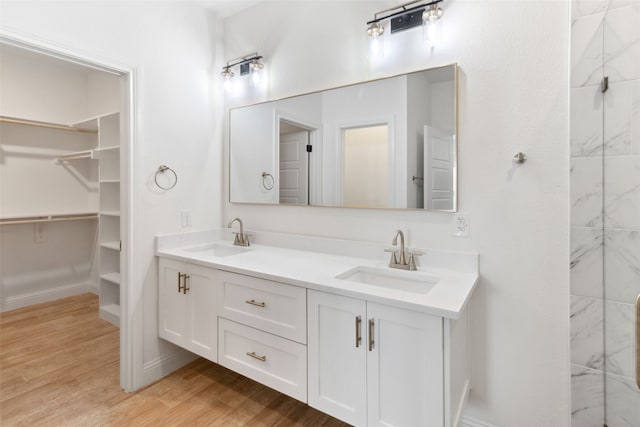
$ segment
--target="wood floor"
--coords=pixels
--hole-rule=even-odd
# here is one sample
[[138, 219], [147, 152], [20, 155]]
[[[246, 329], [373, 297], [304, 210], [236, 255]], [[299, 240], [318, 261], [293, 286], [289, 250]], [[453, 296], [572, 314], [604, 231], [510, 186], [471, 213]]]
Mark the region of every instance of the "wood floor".
[[211, 362], [199, 359], [156, 383], [136, 393], [125, 393], [119, 387], [119, 329], [98, 318], [98, 298], [91, 293], [7, 312], [0, 314], [0, 425], [7, 426], [262, 426], [344, 426], [347, 425], [294, 400]]

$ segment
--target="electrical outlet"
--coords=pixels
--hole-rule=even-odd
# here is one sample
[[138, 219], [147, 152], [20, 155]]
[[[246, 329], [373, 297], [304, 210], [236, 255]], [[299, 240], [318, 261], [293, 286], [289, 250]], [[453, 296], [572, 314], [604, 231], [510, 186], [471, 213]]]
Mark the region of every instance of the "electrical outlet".
[[188, 228], [192, 226], [192, 214], [191, 210], [185, 210], [181, 211], [181, 222], [182, 228]]
[[35, 243], [45, 243], [47, 239], [45, 228], [45, 224], [41, 223], [35, 223], [35, 227], [34, 238]]
[[463, 237], [469, 237], [470, 225], [469, 214], [458, 213], [454, 215], [453, 227], [454, 226], [453, 232], [454, 236]]

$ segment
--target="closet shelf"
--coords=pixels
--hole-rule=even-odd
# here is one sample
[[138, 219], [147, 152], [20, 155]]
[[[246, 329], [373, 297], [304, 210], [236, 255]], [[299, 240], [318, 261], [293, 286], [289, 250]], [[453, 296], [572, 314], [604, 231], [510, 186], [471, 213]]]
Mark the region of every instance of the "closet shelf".
[[85, 128], [53, 123], [37, 121], [33, 120], [17, 118], [5, 116], [0, 116], [0, 123], [6, 123], [22, 125], [40, 127], [52, 129], [57, 130], [69, 131], [73, 132], [90, 133], [95, 134], [98, 132], [97, 129], [89, 129]]
[[93, 128], [98, 129], [98, 120], [104, 118], [120, 114], [117, 112], [110, 112], [87, 118], [81, 121], [76, 122], [72, 124], [74, 126], [93, 129]]
[[98, 182], [103, 183], [115, 183], [119, 184], [120, 182], [120, 180], [101, 180]]
[[104, 274], [100, 276], [102, 280], [103, 279], [112, 283], [119, 285], [120, 283], [120, 273], [118, 272], [114, 272], [112, 273]]
[[121, 246], [120, 241], [115, 241], [111, 242], [105, 242], [100, 244], [101, 247], [110, 249], [114, 250], [119, 251], [121, 250]]
[[48, 215], [15, 216], [0, 218], [0, 225], [19, 224], [51, 222], [69, 221], [98, 219], [98, 213], [81, 213], [79, 214], [70, 214]]
[[102, 211], [101, 210], [100, 215], [108, 216], [112, 216], [119, 217], [120, 215], [120, 211]]

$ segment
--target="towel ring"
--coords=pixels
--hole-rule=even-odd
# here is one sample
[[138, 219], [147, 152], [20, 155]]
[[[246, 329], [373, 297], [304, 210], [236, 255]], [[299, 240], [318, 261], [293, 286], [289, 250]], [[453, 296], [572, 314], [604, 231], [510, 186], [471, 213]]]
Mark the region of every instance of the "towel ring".
[[[169, 190], [175, 187], [177, 183], [178, 179], [177, 175], [175, 171], [169, 167], [165, 165], [160, 165], [157, 171], [155, 172], [154, 179], [155, 182], [158, 187], [164, 190]], [[166, 173], [164, 172], [169, 171], [173, 174], [174, 178], [174, 181], [172, 185], [166, 186], [166, 187], [161, 185], [158, 181], [158, 175], [161, 173]]]
[[[268, 191], [273, 189], [275, 182], [274, 177], [270, 174], [266, 172], [262, 172], [262, 186]], [[269, 177], [271, 182], [270, 185], [267, 184], [268, 180]]]

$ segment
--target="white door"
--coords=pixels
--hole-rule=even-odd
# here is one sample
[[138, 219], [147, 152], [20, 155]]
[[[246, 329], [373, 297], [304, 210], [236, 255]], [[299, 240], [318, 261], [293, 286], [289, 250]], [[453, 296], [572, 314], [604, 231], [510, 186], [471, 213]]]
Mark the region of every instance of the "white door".
[[367, 330], [373, 333], [373, 345], [367, 356], [367, 380], [368, 426], [398, 426], [442, 426], [444, 421], [443, 416], [443, 330], [442, 319], [420, 313], [374, 303], [367, 302]]
[[308, 404], [313, 407], [355, 426], [366, 426], [366, 343], [366, 303], [360, 300], [309, 290], [308, 295]]
[[220, 298], [221, 285], [217, 277], [216, 270], [194, 265], [188, 264], [188, 275], [186, 296], [188, 305], [187, 314], [187, 321], [189, 330], [187, 348], [195, 353], [217, 363], [217, 330], [218, 302]]
[[308, 161], [307, 146], [309, 143], [309, 132], [306, 131], [284, 134], [280, 135], [280, 160], [279, 185], [280, 203], [304, 205], [308, 205]]
[[167, 259], [160, 258], [159, 263], [159, 336], [175, 344], [185, 347], [186, 343], [187, 329], [186, 319], [187, 299], [182, 290], [184, 280], [180, 275], [186, 273], [186, 267], [185, 263]]
[[454, 161], [454, 142], [452, 133], [432, 126], [424, 126], [424, 201], [426, 209], [449, 210], [453, 210]]

